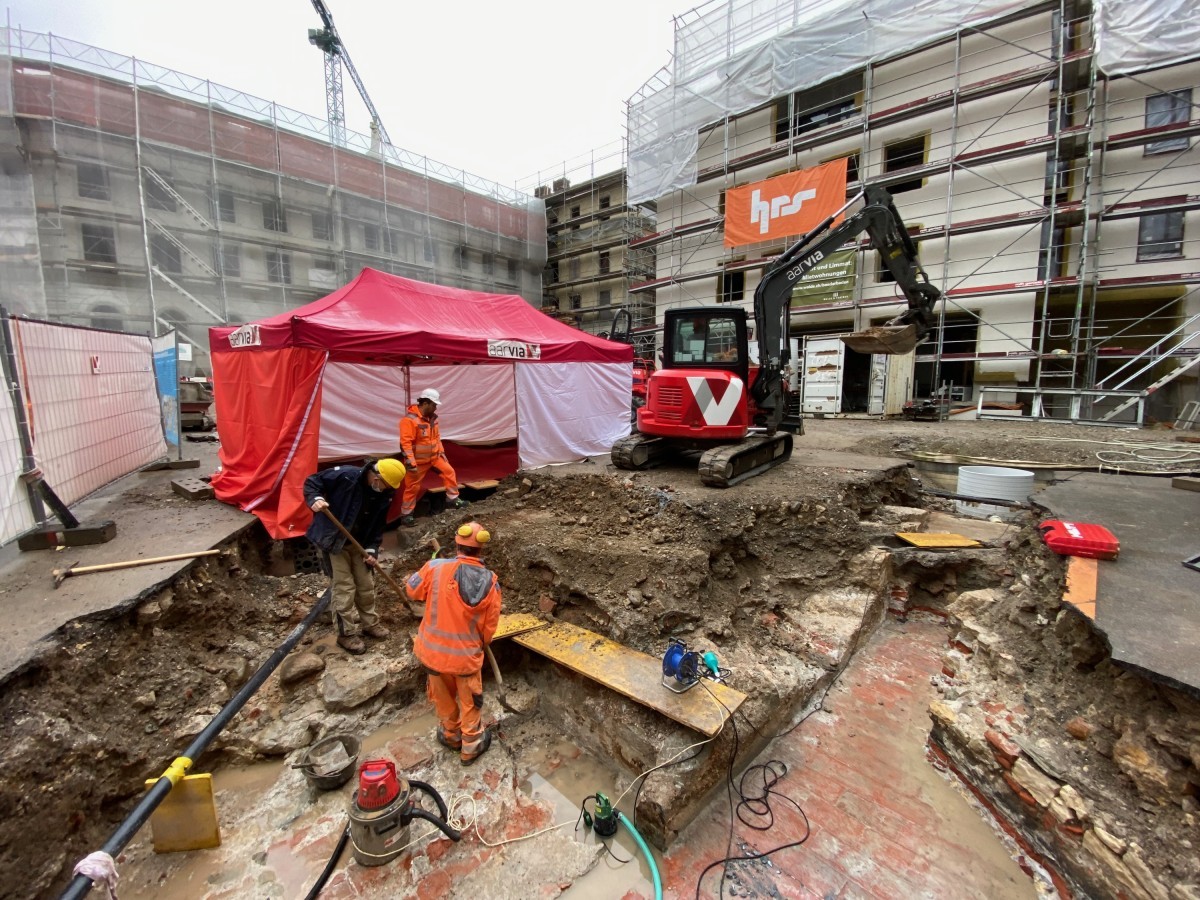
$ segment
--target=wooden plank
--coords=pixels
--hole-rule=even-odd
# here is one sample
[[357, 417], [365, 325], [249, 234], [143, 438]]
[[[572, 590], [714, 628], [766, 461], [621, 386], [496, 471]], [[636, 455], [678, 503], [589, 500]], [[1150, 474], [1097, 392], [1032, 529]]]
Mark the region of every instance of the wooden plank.
[[924, 548], [969, 548], [982, 546], [980, 542], [962, 535], [953, 533], [896, 533], [897, 537], [914, 546]]
[[604, 685], [625, 696], [709, 737], [717, 734], [727, 716], [733, 713], [747, 698], [741, 692], [722, 684], [708, 680], [679, 695], [662, 684], [662, 660], [639, 652], [580, 627], [560, 622], [513, 638], [517, 643]]
[[531, 614], [525, 613], [501, 614], [497, 628], [492, 641], [509, 637], [526, 632], [542, 628], [548, 627], [550, 623], [544, 621]]
[[1067, 571], [1067, 588], [1062, 599], [1073, 606], [1090, 619], [1094, 620], [1096, 615], [1096, 606], [1098, 567], [1098, 560], [1089, 558], [1069, 557]]
[[500, 482], [493, 479], [483, 479], [464, 483], [461, 487], [465, 487], [477, 490], [486, 490], [498, 487]]

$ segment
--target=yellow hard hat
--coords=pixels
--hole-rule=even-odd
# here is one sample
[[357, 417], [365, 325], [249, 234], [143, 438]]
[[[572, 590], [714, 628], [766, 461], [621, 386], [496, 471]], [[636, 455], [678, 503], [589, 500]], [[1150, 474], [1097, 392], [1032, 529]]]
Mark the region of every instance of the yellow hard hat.
[[378, 461], [375, 465], [375, 472], [393, 489], [399, 488], [403, 482], [406, 471], [405, 466], [396, 459], [386, 458]]
[[480, 523], [472, 521], [462, 525], [456, 530], [455, 542], [460, 545], [479, 548], [491, 540], [491, 534]]

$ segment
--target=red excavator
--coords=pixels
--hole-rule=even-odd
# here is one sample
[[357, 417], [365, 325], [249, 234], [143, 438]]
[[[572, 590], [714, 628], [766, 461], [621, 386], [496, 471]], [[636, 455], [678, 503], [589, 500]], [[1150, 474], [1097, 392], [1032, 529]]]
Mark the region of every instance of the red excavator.
[[617, 467], [630, 470], [645, 469], [679, 453], [700, 452], [699, 471], [703, 484], [728, 487], [786, 461], [792, 452], [793, 434], [781, 428], [788, 403], [784, 370], [789, 361], [788, 326], [792, 289], [826, 256], [865, 231], [908, 302], [908, 309], [887, 323], [841, 338], [854, 351], [870, 354], [902, 354], [912, 351], [931, 329], [935, 305], [942, 297], [919, 263], [916, 247], [886, 189], [869, 185], [865, 190], [786, 250], [764, 274], [754, 295], [754, 326], [759, 349], [757, 365], [750, 360], [747, 311], [739, 307], [699, 307], [666, 310], [663, 329], [662, 367], [648, 378], [646, 403], [637, 412], [636, 431], [613, 446], [610, 456]]

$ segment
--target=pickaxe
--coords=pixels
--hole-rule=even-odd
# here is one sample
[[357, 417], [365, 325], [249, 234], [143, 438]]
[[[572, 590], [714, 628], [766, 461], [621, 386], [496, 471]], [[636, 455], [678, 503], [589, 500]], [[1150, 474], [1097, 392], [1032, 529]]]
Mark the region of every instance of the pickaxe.
[[199, 552], [175, 554], [165, 556], [102, 564], [83, 566], [73, 563], [63, 569], [53, 569], [54, 585], [57, 590], [65, 578], [77, 575], [135, 567], [180, 560], [219, 555], [225, 551], [214, 549]]

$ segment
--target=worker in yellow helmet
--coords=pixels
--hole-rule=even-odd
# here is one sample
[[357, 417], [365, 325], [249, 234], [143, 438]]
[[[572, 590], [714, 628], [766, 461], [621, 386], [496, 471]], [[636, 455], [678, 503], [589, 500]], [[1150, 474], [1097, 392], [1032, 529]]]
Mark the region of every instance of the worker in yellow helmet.
[[435, 739], [444, 746], [459, 752], [462, 765], [470, 765], [490, 747], [492, 735], [481, 723], [483, 651], [495, 634], [503, 602], [497, 577], [479, 559], [483, 547], [491, 541], [491, 533], [477, 522], [469, 522], [456, 529], [457, 558], [449, 559], [433, 558], [407, 580], [406, 591], [412, 601], [425, 604], [422, 620], [414, 639], [414, 655], [427, 671], [427, 692], [439, 720]]
[[[379, 622], [372, 570], [375, 566], [388, 511], [396, 491], [404, 482], [405, 466], [397, 460], [388, 458], [362, 466], [343, 465], [317, 472], [307, 478], [304, 484], [305, 502], [315, 514], [305, 536], [324, 552], [325, 572], [332, 577], [332, 605], [338, 632], [337, 645], [351, 654], [361, 654], [367, 649], [362, 636], [383, 640], [391, 632]], [[365, 557], [348, 545], [347, 539], [324, 512], [327, 508], [367, 552]]]

